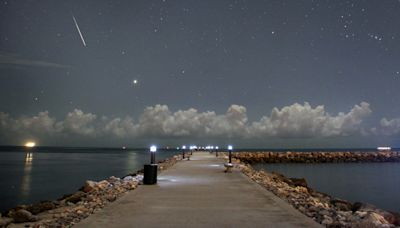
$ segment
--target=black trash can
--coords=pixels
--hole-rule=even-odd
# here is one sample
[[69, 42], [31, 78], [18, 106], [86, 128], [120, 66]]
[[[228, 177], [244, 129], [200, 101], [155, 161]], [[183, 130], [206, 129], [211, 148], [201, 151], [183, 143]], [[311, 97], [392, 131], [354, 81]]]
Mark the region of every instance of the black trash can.
[[143, 184], [148, 185], [156, 184], [157, 182], [157, 173], [158, 165], [156, 164], [145, 164], [144, 167], [144, 171]]

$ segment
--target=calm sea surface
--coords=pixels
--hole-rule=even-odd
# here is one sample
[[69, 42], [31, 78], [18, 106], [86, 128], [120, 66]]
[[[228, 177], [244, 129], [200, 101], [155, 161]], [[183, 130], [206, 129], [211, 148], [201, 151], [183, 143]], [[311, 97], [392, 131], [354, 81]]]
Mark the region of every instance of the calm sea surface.
[[263, 169], [270, 172], [275, 171], [283, 174], [288, 177], [305, 177], [309, 186], [318, 191], [323, 192], [336, 197], [354, 202], [358, 201], [370, 203], [383, 209], [400, 212], [400, 163], [324, 163], [322, 164], [257, 164], [252, 166], [256, 169]]
[[[56, 199], [67, 193], [72, 193], [79, 189], [86, 180], [101, 180], [113, 175], [119, 177], [143, 168], [144, 164], [149, 162], [149, 153], [147, 149], [130, 150], [95, 148], [66, 148], [56, 147], [34, 148], [31, 152], [23, 147], [0, 147], [0, 212], [20, 204], [24, 204], [47, 200]], [[289, 177], [304, 177], [312, 188], [346, 200], [367, 202], [388, 210], [400, 212], [400, 199], [398, 195], [400, 191], [400, 163], [345, 163], [333, 164], [326, 163], [322, 164], [260, 164], [253, 166], [257, 169], [265, 169], [269, 171], [277, 171]], [[181, 152], [173, 150], [159, 150], [156, 157], [158, 161]]]
[[[83, 148], [36, 148], [31, 152], [22, 147], [0, 147], [0, 210], [1, 212], [17, 205], [37, 202], [41, 200], [49, 200], [56, 199], [67, 193], [72, 193], [77, 190], [84, 184], [85, 180], [101, 180], [109, 177], [113, 175], [119, 177], [132, 173], [143, 168], [144, 163], [148, 163], [150, 158], [148, 150], [135, 150]], [[161, 160], [178, 153], [177, 151], [171, 150], [158, 150], [156, 156], [156, 160]]]

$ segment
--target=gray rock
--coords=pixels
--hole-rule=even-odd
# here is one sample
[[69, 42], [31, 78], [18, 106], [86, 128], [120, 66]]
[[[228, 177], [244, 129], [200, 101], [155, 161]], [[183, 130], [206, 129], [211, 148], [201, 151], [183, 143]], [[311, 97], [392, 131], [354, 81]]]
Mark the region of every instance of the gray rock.
[[110, 183], [114, 183], [120, 181], [120, 178], [114, 177], [116, 176], [112, 176], [110, 177], [106, 180]]
[[324, 216], [323, 220], [322, 220], [321, 224], [326, 225], [324, 226], [331, 225], [333, 223], [333, 219], [332, 218], [328, 216]]
[[82, 191], [83, 189], [83, 192], [87, 193], [95, 189], [95, 188], [97, 184], [97, 183], [93, 181], [88, 180], [85, 182], [85, 186], [84, 184]]
[[127, 176], [123, 178], [123, 181], [126, 182], [134, 180], [135, 179], [131, 176]]
[[21, 209], [13, 213], [13, 216], [14, 222], [18, 223], [29, 222], [33, 222], [38, 220], [38, 217], [33, 215], [32, 214], [32, 213], [24, 209]]
[[31, 213], [35, 215], [41, 213], [41, 212], [53, 209], [56, 207], [55, 203], [50, 201], [44, 201], [37, 204], [31, 205], [26, 208], [26, 210], [30, 211]]
[[291, 185], [294, 186], [299, 186], [307, 188], [308, 186], [306, 181], [305, 178], [290, 178], [291, 182]]
[[111, 196], [107, 196], [106, 199], [110, 202], [112, 202], [116, 200], [118, 198], [114, 195], [109, 195]]
[[386, 221], [384, 217], [374, 212], [370, 212], [364, 219], [358, 221], [353, 224], [353, 227], [390, 227], [389, 223]]
[[353, 204], [345, 200], [340, 200], [342, 199], [335, 198], [335, 199], [330, 200], [331, 204], [335, 205], [336, 208], [341, 211], [351, 211], [353, 208]]
[[7, 227], [11, 222], [12, 224], [13, 220], [12, 218], [5, 217], [1, 217], [0, 220], [0, 227]]
[[320, 214], [324, 216], [330, 216], [331, 214], [328, 210], [322, 209], [323, 210], [319, 211], [319, 215]]
[[65, 199], [66, 202], [70, 202], [75, 204], [76, 203], [80, 201], [81, 201], [81, 199], [85, 196], [87, 195], [84, 192], [80, 191], [79, 191], [75, 193]]

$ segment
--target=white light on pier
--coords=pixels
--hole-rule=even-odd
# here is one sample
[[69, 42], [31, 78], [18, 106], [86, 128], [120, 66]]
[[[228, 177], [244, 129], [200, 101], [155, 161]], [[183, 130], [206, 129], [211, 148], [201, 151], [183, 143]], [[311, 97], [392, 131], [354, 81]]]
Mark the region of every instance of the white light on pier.
[[156, 152], [157, 151], [157, 147], [153, 145], [153, 146], [150, 147], [150, 152]]
[[228, 148], [228, 150], [233, 150], [233, 146], [229, 145]]
[[185, 144], [184, 146], [183, 144], [182, 149], [185, 150], [186, 148]]

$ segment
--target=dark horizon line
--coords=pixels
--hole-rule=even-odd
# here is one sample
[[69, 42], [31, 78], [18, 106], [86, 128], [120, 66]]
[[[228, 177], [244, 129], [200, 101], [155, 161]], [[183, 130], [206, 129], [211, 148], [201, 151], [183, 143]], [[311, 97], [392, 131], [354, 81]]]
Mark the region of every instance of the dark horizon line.
[[[319, 150], [331, 150], [329, 151], [336, 150], [340, 151], [347, 150], [377, 150], [377, 147], [318, 147], [314, 148], [288, 147], [289, 148], [281, 147], [246, 147], [239, 147], [234, 149], [234, 151], [254, 150], [273, 151], [294, 150], [298, 150], [305, 151], [310, 150], [314, 151]], [[148, 150], [148, 147], [132, 147], [126, 146], [125, 148], [121, 147], [105, 146], [100, 147], [98, 146], [52, 146], [43, 145], [39, 146], [32, 147], [34, 148], [55, 148], [78, 149], [109, 149], [130, 150], [134, 149], [135, 150]], [[18, 148], [30, 148], [23, 145], [0, 145], [0, 148], [5, 148], [9, 147]], [[158, 149], [165, 150], [178, 150], [177, 147], [168, 147], [158, 147]], [[219, 148], [220, 151], [228, 149], [224, 147]], [[393, 147], [392, 150], [396, 150], [400, 148]], [[181, 146], [180, 149], [181, 151]], [[206, 150], [208, 149], [203, 149]]]

